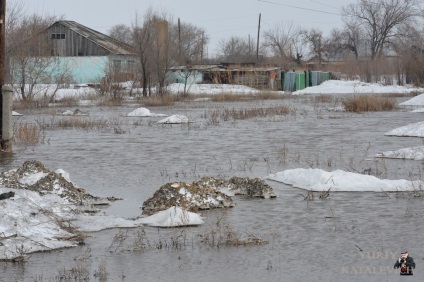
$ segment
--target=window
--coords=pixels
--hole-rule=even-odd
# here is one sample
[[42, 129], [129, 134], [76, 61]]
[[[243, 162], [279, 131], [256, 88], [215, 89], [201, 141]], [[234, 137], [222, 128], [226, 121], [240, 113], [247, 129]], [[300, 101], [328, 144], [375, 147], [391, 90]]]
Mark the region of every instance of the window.
[[51, 39], [54, 40], [62, 39], [66, 39], [65, 33], [52, 33], [51, 35]]

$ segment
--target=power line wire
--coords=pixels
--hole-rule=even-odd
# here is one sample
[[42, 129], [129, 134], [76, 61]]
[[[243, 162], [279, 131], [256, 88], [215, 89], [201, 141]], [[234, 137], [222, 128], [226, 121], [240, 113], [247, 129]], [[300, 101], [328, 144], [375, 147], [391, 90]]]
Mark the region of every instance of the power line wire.
[[339, 8], [326, 4], [322, 3], [318, 1], [312, 0], [310, 0], [310, 1], [321, 5], [335, 9], [337, 9], [338, 11]]
[[306, 8], [295, 6], [284, 4], [273, 2], [271, 1], [259, 0], [257, 1], [262, 2], [277, 5], [284, 6], [297, 9], [311, 11], [320, 13], [329, 14], [333, 15], [342, 16], [341, 14], [337, 13], [330, 12], [318, 10]]

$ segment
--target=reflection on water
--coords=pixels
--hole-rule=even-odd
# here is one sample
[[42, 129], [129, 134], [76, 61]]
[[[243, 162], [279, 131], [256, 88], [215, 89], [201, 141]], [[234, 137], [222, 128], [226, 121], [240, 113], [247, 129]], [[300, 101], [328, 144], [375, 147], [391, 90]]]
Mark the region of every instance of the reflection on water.
[[[171, 181], [193, 181], [203, 176], [232, 177], [261, 177], [286, 169], [301, 167], [317, 167], [327, 170], [341, 169], [358, 173], [371, 168], [372, 173], [382, 178], [399, 179], [422, 179], [422, 162], [413, 161], [374, 159], [372, 155], [385, 151], [421, 145], [422, 139], [384, 136], [385, 132], [397, 127], [420, 121], [420, 115], [401, 110], [395, 112], [354, 114], [326, 111], [327, 105], [309, 104], [307, 96], [291, 100], [215, 104], [211, 102], [180, 104], [173, 108], [154, 108], [155, 113], [186, 115], [196, 123], [188, 125], [157, 125], [154, 118], [124, 118], [135, 107], [99, 108], [87, 108], [92, 119], [101, 118], [119, 120], [111, 128], [95, 130], [47, 130], [45, 143], [32, 148], [15, 147], [13, 155], [1, 157], [2, 171], [18, 167], [27, 159], [37, 159], [50, 169], [62, 168], [70, 173], [71, 180], [94, 195], [120, 197], [125, 199], [113, 204], [105, 213], [131, 218], [140, 216], [142, 203], [164, 184]], [[280, 197], [271, 200], [236, 198], [237, 206], [225, 212], [221, 210], [203, 212], [206, 224], [195, 228], [173, 229], [145, 228], [145, 247], [135, 251], [135, 230], [129, 231], [124, 248], [111, 248], [115, 235], [122, 231], [115, 229], [90, 234], [85, 246], [46, 253], [32, 254], [24, 268], [11, 264], [0, 264], [2, 281], [52, 281], [82, 260], [92, 279], [102, 263], [107, 265], [109, 281], [215, 281], [219, 280], [248, 281], [397, 281], [399, 275], [392, 268], [401, 248], [407, 248], [417, 262], [416, 274], [411, 279], [424, 280], [419, 262], [424, 253], [422, 243], [424, 206], [422, 198], [396, 194], [364, 193], [330, 193], [330, 199], [320, 200], [317, 194], [313, 201], [305, 201], [306, 192], [283, 184], [269, 181]], [[240, 120], [220, 121], [219, 125], [209, 125], [207, 112], [216, 108], [237, 108], [274, 106], [279, 104], [289, 106], [293, 111], [291, 115]], [[255, 236], [267, 240], [268, 244], [256, 246], [212, 246], [204, 241], [205, 236], [216, 229], [218, 223], [233, 229], [240, 237]], [[19, 123], [43, 118], [47, 122], [54, 117], [41, 112], [21, 117]], [[174, 239], [184, 233], [184, 241], [177, 249], [171, 245]]]

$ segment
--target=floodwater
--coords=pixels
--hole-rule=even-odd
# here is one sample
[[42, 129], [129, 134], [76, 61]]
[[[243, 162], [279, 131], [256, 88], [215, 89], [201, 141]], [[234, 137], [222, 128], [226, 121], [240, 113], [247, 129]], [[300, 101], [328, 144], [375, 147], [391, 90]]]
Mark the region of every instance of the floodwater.
[[[64, 274], [74, 268], [73, 278], [89, 277], [90, 281], [101, 281], [100, 274], [106, 269], [108, 281], [405, 281], [424, 281], [424, 196], [394, 193], [331, 193], [327, 199], [319, 199], [320, 193], [315, 193], [314, 198], [307, 200], [307, 192], [281, 183], [267, 181], [280, 196], [275, 199], [251, 199], [244, 197], [235, 197], [236, 207], [226, 210], [214, 210], [202, 212], [206, 223], [198, 227], [170, 229], [160, 229], [148, 227], [135, 229], [111, 229], [88, 234], [85, 245], [63, 250], [31, 254], [24, 266], [8, 263], [0, 263], [0, 281], [61, 281], [74, 281]], [[90, 113], [89, 119], [104, 119], [113, 124], [106, 128], [85, 130], [47, 128], [44, 144], [31, 147], [15, 146], [13, 155], [2, 159], [2, 171], [19, 167], [25, 160], [36, 159], [52, 170], [60, 168], [70, 173], [71, 180], [95, 196], [112, 196], [124, 198], [101, 212], [128, 218], [140, 216], [142, 203], [165, 183], [176, 181], [191, 182], [205, 176], [230, 178], [236, 176], [255, 178], [293, 168], [321, 168], [329, 171], [339, 169], [356, 172], [371, 168], [371, 173], [381, 178], [396, 179], [423, 179], [424, 164], [420, 161], [375, 159], [373, 155], [384, 151], [423, 145], [422, 139], [384, 136], [389, 130], [423, 120], [421, 114], [404, 109], [387, 112], [357, 114], [331, 111], [338, 103], [333, 102], [326, 104], [317, 102], [312, 95], [279, 100], [229, 103], [215, 103], [208, 101], [182, 103], [169, 107], [149, 108], [153, 113], [185, 115], [195, 122], [188, 125], [159, 125], [154, 122], [161, 118], [123, 117], [138, 106], [134, 105], [115, 107], [78, 107]], [[245, 120], [220, 120], [218, 124], [210, 124], [211, 112], [224, 109], [259, 108], [279, 106], [288, 106], [291, 110], [290, 115], [258, 117]], [[24, 117], [16, 118], [16, 123], [32, 122], [51, 124], [67, 117], [52, 115], [54, 111], [63, 112], [69, 108], [51, 108], [24, 112]], [[414, 277], [402, 278], [392, 267], [402, 248], [407, 248], [417, 264]], [[254, 237], [268, 243], [254, 246], [227, 245], [223, 241], [211, 242], [220, 235], [232, 234], [240, 239]], [[400, 103], [408, 98], [399, 98]]]

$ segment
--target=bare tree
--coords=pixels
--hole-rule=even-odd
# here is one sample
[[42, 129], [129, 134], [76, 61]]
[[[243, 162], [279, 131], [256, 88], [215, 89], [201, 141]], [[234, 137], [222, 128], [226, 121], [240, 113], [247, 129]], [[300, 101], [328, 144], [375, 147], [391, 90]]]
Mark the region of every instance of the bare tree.
[[232, 36], [229, 40], [221, 40], [218, 44], [218, 56], [223, 60], [236, 64], [256, 61], [255, 48], [254, 46], [256, 46], [253, 39], [249, 38], [245, 38], [236, 36]]
[[109, 36], [113, 38], [129, 45], [133, 45], [133, 36], [132, 32], [131, 27], [128, 26], [124, 24], [118, 24], [109, 29], [107, 33]]
[[58, 18], [54, 17], [42, 17], [35, 14], [30, 16], [23, 16], [16, 20], [14, 25], [8, 29], [7, 38], [8, 38], [7, 53], [10, 58], [10, 70], [9, 72], [11, 83], [18, 84], [21, 91], [22, 100], [33, 99], [35, 86], [40, 83], [50, 83], [52, 78], [52, 74], [56, 71], [59, 66], [55, 59], [47, 56], [46, 55], [50, 49], [47, 42], [43, 37], [42, 32]]
[[328, 44], [327, 49], [328, 56], [334, 58], [347, 57], [353, 55], [356, 60], [358, 60], [361, 51], [365, 52], [364, 47], [364, 39], [359, 25], [356, 22], [352, 21], [350, 22], [346, 22], [342, 29], [338, 29], [336, 28], [331, 31], [331, 33]]
[[169, 29], [170, 35], [170, 55], [173, 60], [173, 64], [185, 65], [189, 62], [193, 64], [202, 62], [205, 56], [205, 52], [209, 39], [204, 29], [198, 27], [189, 23], [179, 22], [179, 23], [171, 25]]
[[142, 24], [139, 23], [138, 17], [137, 16], [134, 24], [132, 28], [133, 34], [134, 46], [137, 51], [139, 66], [139, 70], [135, 70], [141, 74], [141, 83], [143, 90], [142, 95], [147, 97], [148, 93], [147, 92], [152, 73], [152, 69], [153, 61], [152, 63], [153, 43], [154, 39], [153, 16], [153, 12], [150, 8], [146, 13]]
[[358, 0], [356, 4], [351, 4], [343, 8], [342, 11], [345, 21], [349, 22], [349, 21], [353, 20], [358, 22], [366, 37], [369, 45], [370, 55], [372, 60], [381, 56], [385, 45], [390, 44], [394, 39], [400, 35], [399, 28], [401, 25], [413, 22], [420, 14], [419, 0], [375, 0], [371, 1], [367, 0]]
[[310, 52], [312, 57], [316, 57], [320, 66], [322, 63], [324, 54], [326, 50], [326, 48], [328, 44], [326, 40], [323, 35], [322, 31], [314, 28], [310, 30], [305, 30], [301, 32], [303, 40], [303, 42], [309, 46]]
[[294, 61], [300, 65], [302, 56], [302, 51], [298, 48], [299, 46], [301, 32], [299, 27], [295, 27], [292, 23], [288, 25], [281, 24], [276, 25], [272, 28], [264, 32], [264, 46], [270, 49], [273, 56], [278, 60], [278, 64], [287, 67]]

